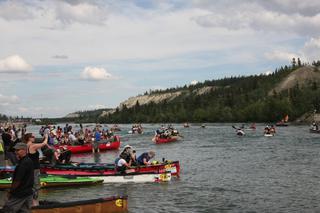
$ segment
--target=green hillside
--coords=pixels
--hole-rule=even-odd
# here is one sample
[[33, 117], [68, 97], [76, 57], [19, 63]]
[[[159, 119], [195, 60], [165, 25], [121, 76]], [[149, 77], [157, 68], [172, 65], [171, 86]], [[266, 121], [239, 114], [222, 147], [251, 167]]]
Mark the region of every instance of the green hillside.
[[[320, 110], [320, 90], [318, 86], [320, 82], [320, 70], [319, 72], [320, 61], [308, 66], [294, 63], [290, 66], [285, 66], [275, 70], [272, 74], [268, 75], [241, 76], [207, 81], [194, 85], [164, 90], [150, 91], [147, 95], [154, 95], [180, 91], [182, 94], [170, 101], [165, 100], [159, 103], [150, 102], [141, 106], [138, 101], [134, 107], [129, 108], [124, 105], [121, 109], [117, 108], [115, 113], [103, 117], [99, 117], [97, 121], [111, 123], [150, 122], [251, 122], [273, 122], [281, 119], [284, 115], [289, 114], [291, 120], [295, 119], [307, 112], [315, 110]], [[287, 80], [300, 75], [307, 75], [301, 82], [298, 76], [296, 81], [290, 82], [290, 87], [283, 90], [274, 89], [281, 83], [285, 84]], [[200, 89], [208, 86], [210, 90], [202, 94], [196, 93]], [[308, 80], [308, 72], [312, 72], [312, 76]], [[317, 75], [319, 78], [313, 78]]]

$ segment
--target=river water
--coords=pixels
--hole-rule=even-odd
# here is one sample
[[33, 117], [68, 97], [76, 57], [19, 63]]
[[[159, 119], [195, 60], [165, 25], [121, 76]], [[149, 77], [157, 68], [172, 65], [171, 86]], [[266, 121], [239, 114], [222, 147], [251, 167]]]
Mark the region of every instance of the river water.
[[[143, 125], [146, 133], [142, 135], [127, 135], [130, 125], [121, 125], [124, 131], [120, 133], [122, 137], [122, 147], [127, 144], [135, 147], [138, 155], [144, 151], [155, 150], [157, 159], [181, 160], [181, 177], [168, 183], [128, 184], [108, 184], [88, 187], [42, 190], [40, 194], [41, 199], [64, 201], [86, 199], [117, 195], [129, 195], [129, 212], [320, 212], [320, 153], [320, 135], [308, 133], [308, 126], [294, 126], [278, 128], [276, 136], [272, 137], [264, 137], [262, 133], [264, 126], [258, 125], [256, 131], [247, 131], [244, 137], [236, 136], [235, 131], [231, 128], [231, 124], [209, 124], [204, 129], [197, 125], [193, 125], [189, 128], [183, 128], [181, 124], [176, 125], [184, 137], [182, 141], [169, 144], [155, 145], [151, 140], [154, 132], [160, 125]], [[113, 162], [120, 151], [110, 151], [99, 154], [85, 154], [73, 156], [72, 160], [80, 162]], [[38, 127], [31, 127], [31, 130], [36, 131]], [[1, 199], [5, 193], [0, 192]]]

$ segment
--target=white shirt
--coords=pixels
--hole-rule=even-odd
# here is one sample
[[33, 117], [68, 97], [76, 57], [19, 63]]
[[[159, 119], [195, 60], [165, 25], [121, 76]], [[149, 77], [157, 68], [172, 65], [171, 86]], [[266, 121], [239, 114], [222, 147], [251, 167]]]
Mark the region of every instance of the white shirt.
[[127, 163], [124, 159], [120, 159], [117, 164], [118, 167], [122, 167], [123, 166]]

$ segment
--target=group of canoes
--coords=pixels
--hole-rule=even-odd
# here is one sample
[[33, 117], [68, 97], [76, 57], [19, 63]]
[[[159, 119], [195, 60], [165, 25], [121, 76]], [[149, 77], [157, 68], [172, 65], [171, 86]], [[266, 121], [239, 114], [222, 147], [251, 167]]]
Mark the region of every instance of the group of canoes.
[[[254, 131], [256, 130], [256, 126], [254, 122], [249, 128], [246, 128], [244, 124], [240, 127], [232, 126], [236, 131], [236, 135], [240, 136], [244, 136], [246, 135], [245, 131]], [[275, 126], [273, 125], [267, 125], [264, 129], [263, 135], [266, 137], [271, 137], [275, 135], [276, 131]]]
[[[122, 154], [131, 147], [127, 145], [121, 153], [115, 163], [80, 163], [70, 162], [70, 158], [62, 163], [54, 163], [44, 160], [40, 165], [41, 176], [40, 180], [41, 184], [41, 188], [56, 187], [64, 187], [93, 185], [105, 183], [125, 183], [132, 182], [136, 183], [145, 182], [165, 182], [170, 181], [172, 177], [178, 177], [180, 173], [180, 166], [179, 161], [169, 161], [164, 159], [160, 162], [155, 160], [151, 160], [154, 156], [154, 152], [150, 151], [143, 154], [137, 158], [135, 163], [131, 162], [127, 166], [121, 167], [120, 161], [124, 158]], [[60, 128], [43, 128], [40, 133], [47, 138], [49, 136], [50, 145], [55, 152], [59, 152], [60, 154], [71, 153], [91, 152], [92, 149], [104, 150], [113, 149], [119, 149], [120, 145], [120, 140], [119, 136], [113, 136], [107, 140], [103, 138], [103, 132], [96, 127], [92, 132], [91, 141], [87, 142], [86, 140], [82, 143], [77, 139], [81, 138], [81, 131], [75, 131], [67, 125], [64, 129]], [[67, 208], [69, 212], [88, 212], [88, 208], [92, 212], [120, 212], [127, 211], [127, 197], [114, 197], [107, 198], [65, 203], [51, 202], [39, 203], [42, 205], [32, 208], [32, 212], [49, 212], [65, 212]], [[5, 189], [11, 186], [11, 176], [14, 171], [14, 166], [10, 167], [6, 166], [0, 169], [0, 175], [3, 179], [0, 180], [0, 189]], [[176, 130], [171, 127], [164, 129], [163, 133], [167, 139], [180, 135]], [[67, 143], [63, 140], [59, 141], [57, 135], [61, 135], [60, 139], [68, 135], [68, 139], [73, 137], [69, 135], [75, 136], [76, 140], [73, 140], [72, 143]], [[97, 132], [100, 133], [100, 140], [97, 140]], [[95, 147], [94, 141], [98, 141], [98, 147]], [[101, 209], [102, 205], [110, 209]], [[44, 150], [41, 150], [42, 155], [45, 155]], [[86, 129], [84, 132], [90, 133]], [[165, 131], [170, 130], [169, 134]], [[165, 137], [161, 136], [162, 140]]]

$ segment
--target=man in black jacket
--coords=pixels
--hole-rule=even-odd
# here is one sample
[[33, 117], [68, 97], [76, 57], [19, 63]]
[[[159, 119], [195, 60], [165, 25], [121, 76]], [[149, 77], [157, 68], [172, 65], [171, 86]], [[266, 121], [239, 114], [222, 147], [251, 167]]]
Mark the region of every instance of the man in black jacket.
[[19, 160], [18, 164], [15, 169], [13, 176], [13, 180], [12, 182], [11, 189], [8, 195], [8, 200], [3, 207], [3, 211], [7, 213], [26, 212], [31, 212], [32, 200], [33, 191], [32, 190], [34, 179], [33, 167], [33, 163], [31, 159], [27, 155], [27, 145], [24, 143], [17, 143], [14, 147], [17, 156]]

